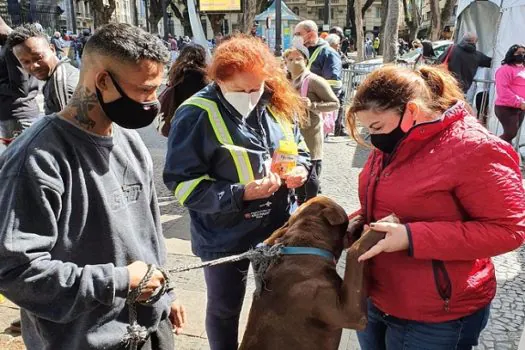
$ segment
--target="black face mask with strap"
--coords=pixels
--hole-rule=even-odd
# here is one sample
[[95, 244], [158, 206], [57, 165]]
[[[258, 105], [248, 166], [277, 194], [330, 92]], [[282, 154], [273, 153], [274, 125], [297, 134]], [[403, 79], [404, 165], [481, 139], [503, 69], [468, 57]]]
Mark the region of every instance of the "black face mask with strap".
[[389, 133], [377, 134], [371, 134], [370, 136], [372, 145], [383, 152], [388, 154], [392, 153], [397, 145], [406, 134], [406, 132], [402, 130], [401, 125], [404, 115], [406, 109], [403, 109], [399, 123], [397, 127]]
[[151, 124], [158, 114], [160, 109], [160, 105], [158, 100], [143, 103], [135, 101], [127, 95], [116, 81], [110, 72], [107, 72], [121, 97], [114, 101], [105, 103], [101, 92], [97, 87], [96, 90], [97, 97], [102, 109], [110, 120], [120, 126], [127, 129], [137, 129], [145, 127]]

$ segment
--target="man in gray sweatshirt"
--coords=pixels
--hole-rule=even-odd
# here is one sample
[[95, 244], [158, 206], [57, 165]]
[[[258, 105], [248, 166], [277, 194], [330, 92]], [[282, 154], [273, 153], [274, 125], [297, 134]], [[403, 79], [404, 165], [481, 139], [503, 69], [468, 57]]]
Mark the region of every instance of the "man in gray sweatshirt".
[[[161, 230], [159, 210], [153, 180], [153, 165], [147, 149], [134, 129], [150, 124], [158, 112], [157, 89], [161, 83], [165, 64], [169, 59], [169, 53], [160, 40], [138, 28], [125, 24], [109, 24], [96, 32], [85, 47], [79, 85], [71, 101], [62, 112], [42, 118], [14, 141], [0, 157], [0, 292], [21, 307], [23, 340], [29, 350], [59, 350], [124, 349], [130, 308], [126, 305], [129, 290], [136, 290], [143, 279], [145, 284], [139, 293], [139, 300], [147, 299], [165, 282], [164, 275], [149, 264], [161, 267], [166, 263], [166, 251]], [[183, 308], [175, 301], [172, 293], [165, 293], [151, 306], [136, 305], [137, 323], [147, 329], [147, 339], [139, 349], [172, 350], [174, 346], [172, 327], [180, 332], [185, 320]]]
[[79, 78], [79, 73], [78, 69], [71, 65], [70, 61], [67, 57], [59, 59], [55, 52], [55, 48], [49, 41], [46, 34], [38, 29], [34, 24], [25, 24], [14, 29], [8, 36], [7, 45], [12, 51], [26, 72], [39, 80], [46, 81], [43, 89], [45, 115], [60, 112], [68, 104], [77, 86]]

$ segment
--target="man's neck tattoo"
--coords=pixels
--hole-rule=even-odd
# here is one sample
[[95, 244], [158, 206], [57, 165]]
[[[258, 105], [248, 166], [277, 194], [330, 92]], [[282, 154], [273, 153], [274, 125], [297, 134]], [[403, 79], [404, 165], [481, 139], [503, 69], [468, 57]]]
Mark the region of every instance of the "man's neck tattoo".
[[97, 97], [95, 93], [91, 91], [86, 87], [80, 87], [75, 93], [72, 98], [71, 102], [71, 106], [76, 109], [76, 114], [74, 118], [79, 125], [87, 130], [91, 130], [95, 127], [96, 123], [94, 120], [89, 117], [89, 113], [92, 109], [96, 107], [98, 103]]

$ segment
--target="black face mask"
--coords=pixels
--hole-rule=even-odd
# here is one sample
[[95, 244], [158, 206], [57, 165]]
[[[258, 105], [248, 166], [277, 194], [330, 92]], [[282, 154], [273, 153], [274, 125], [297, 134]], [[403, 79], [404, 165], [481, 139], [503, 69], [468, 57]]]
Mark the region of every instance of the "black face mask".
[[383, 152], [388, 154], [392, 153], [394, 149], [399, 142], [406, 134], [401, 128], [401, 123], [403, 118], [401, 118], [399, 123], [397, 127], [389, 133], [379, 134], [371, 134], [371, 141], [372, 145]]
[[520, 64], [525, 62], [525, 55], [516, 55], [515, 54], [513, 62], [514, 61], [516, 63]]
[[151, 124], [158, 114], [160, 106], [158, 100], [142, 103], [134, 100], [128, 97], [110, 73], [108, 73], [115, 87], [121, 96], [119, 99], [107, 103], [103, 101], [102, 95], [100, 90], [96, 87], [96, 92], [98, 100], [102, 108], [106, 115], [111, 121], [124, 128], [131, 129], [137, 129], [145, 127]]

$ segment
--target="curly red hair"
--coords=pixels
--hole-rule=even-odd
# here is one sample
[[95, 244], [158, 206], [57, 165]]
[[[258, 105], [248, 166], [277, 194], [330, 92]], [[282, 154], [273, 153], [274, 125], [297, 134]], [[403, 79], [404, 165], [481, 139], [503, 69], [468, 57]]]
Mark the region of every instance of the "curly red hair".
[[288, 80], [279, 60], [271, 52], [268, 46], [259, 39], [251, 36], [243, 35], [237, 35], [221, 43], [217, 48], [214, 54], [212, 62], [208, 69], [209, 77], [213, 80], [224, 81], [231, 77], [238, 72], [249, 72], [260, 76], [264, 79], [266, 89], [271, 92], [272, 96], [270, 102], [272, 111], [276, 112], [276, 116], [293, 123], [297, 121], [302, 122], [305, 116], [304, 104], [301, 98]]

